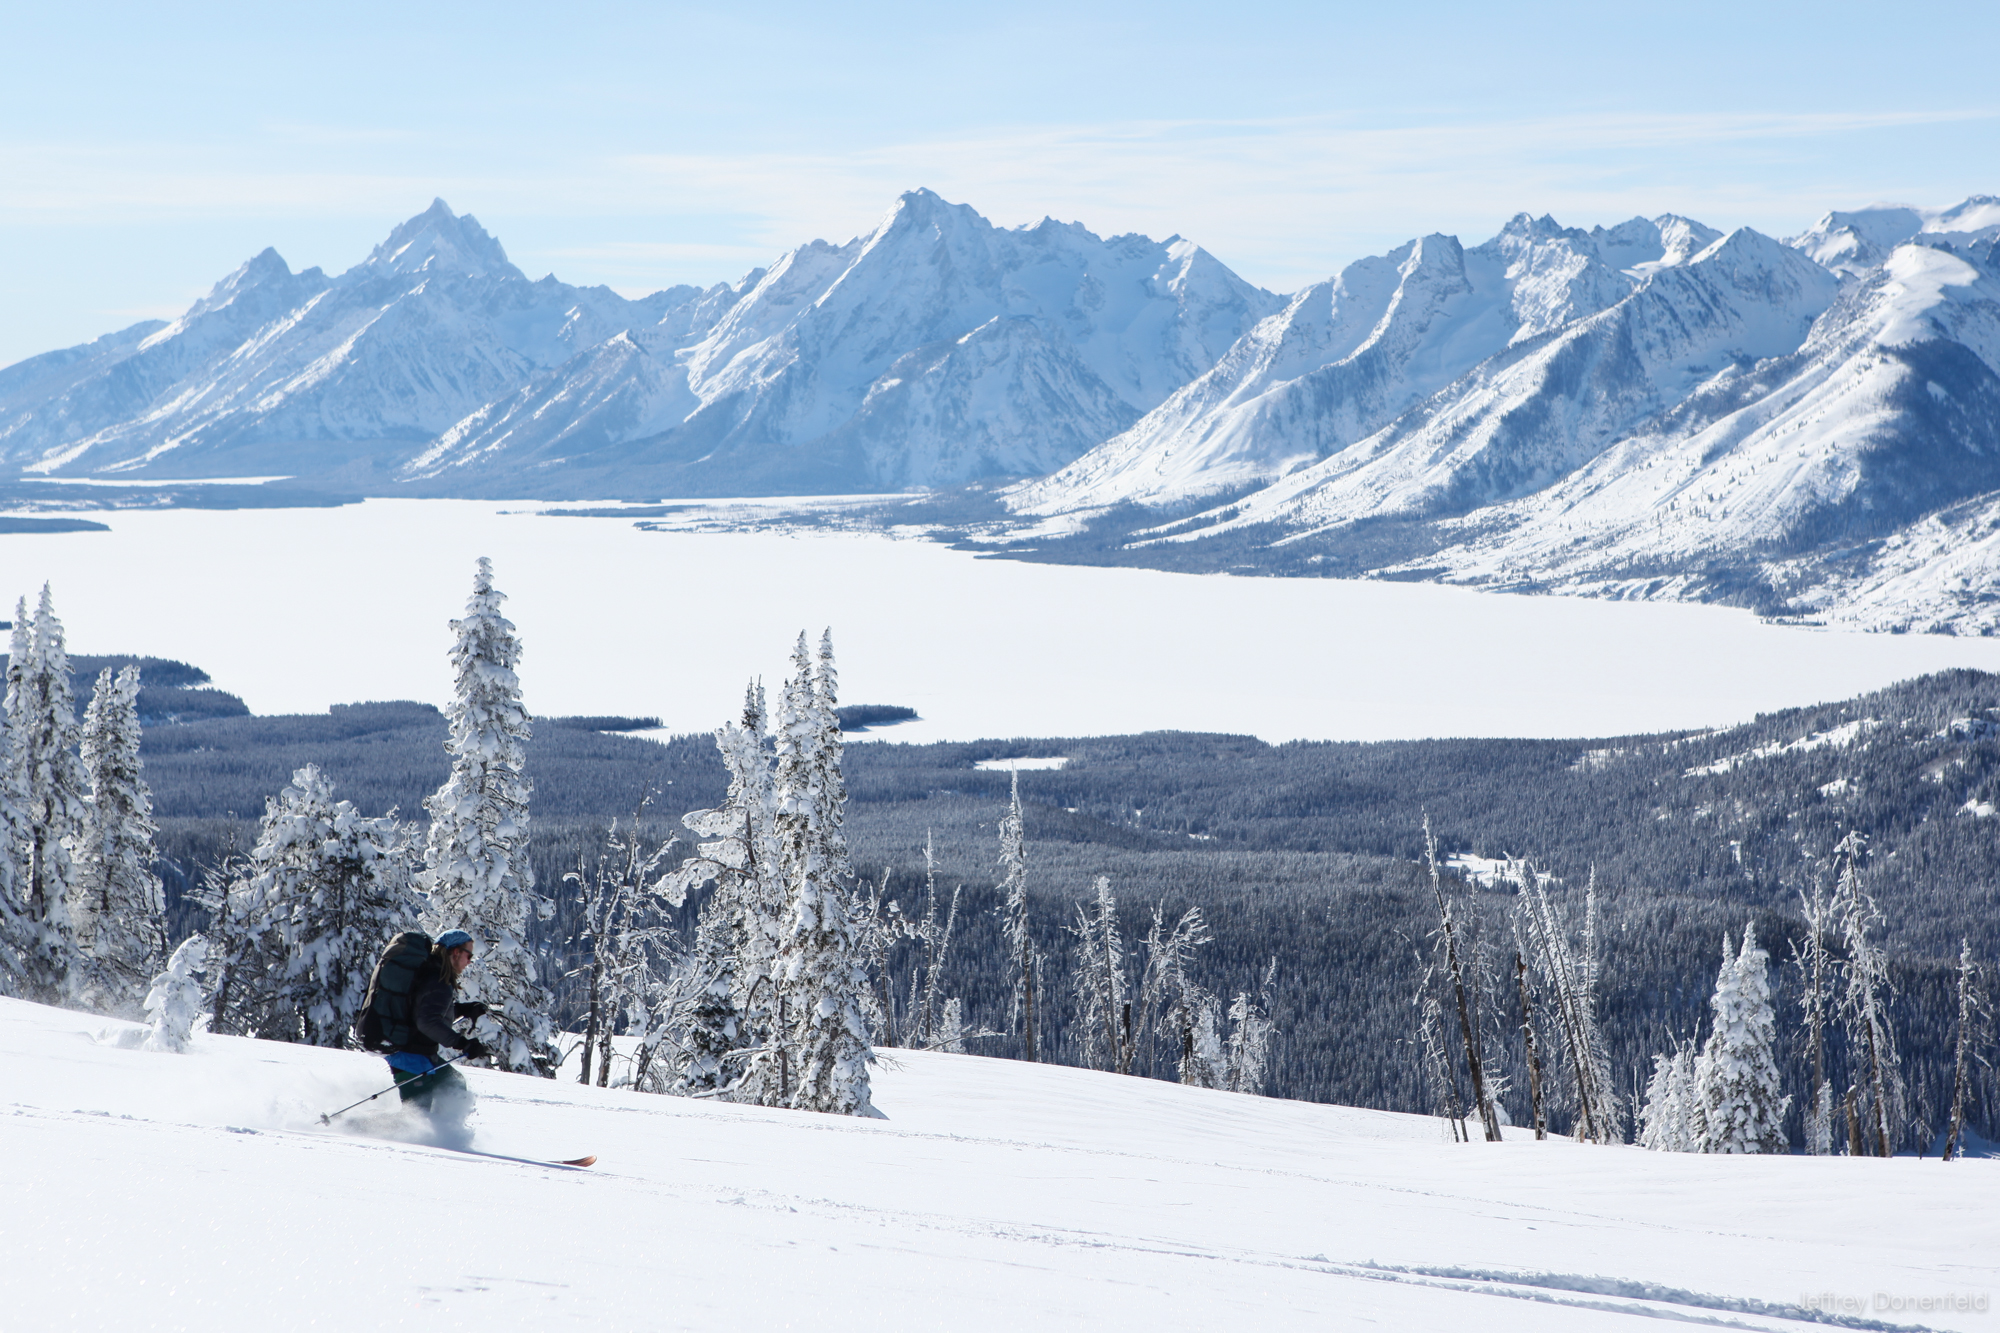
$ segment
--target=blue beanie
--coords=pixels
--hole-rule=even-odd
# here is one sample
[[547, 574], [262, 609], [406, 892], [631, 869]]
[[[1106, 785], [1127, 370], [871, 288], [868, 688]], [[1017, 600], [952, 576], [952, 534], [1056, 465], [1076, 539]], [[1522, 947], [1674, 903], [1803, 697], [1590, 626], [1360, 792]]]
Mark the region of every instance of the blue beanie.
[[474, 938], [467, 932], [463, 930], [452, 930], [439, 937], [436, 942], [438, 947], [447, 953], [461, 946], [471, 946]]

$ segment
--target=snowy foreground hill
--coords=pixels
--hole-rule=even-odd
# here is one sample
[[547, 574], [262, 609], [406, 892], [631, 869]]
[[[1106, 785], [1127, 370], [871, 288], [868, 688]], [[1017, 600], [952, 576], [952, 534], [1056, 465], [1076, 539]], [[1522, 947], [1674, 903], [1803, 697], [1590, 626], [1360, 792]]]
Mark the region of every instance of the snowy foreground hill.
[[[684, 1101], [473, 1071], [480, 1156], [429, 1146], [400, 1111], [365, 1112], [322, 1130], [316, 1113], [367, 1094], [384, 1080], [375, 1058], [243, 1039], [202, 1037], [186, 1056], [137, 1050], [140, 1028], [0, 999], [0, 1112], [8, 1129], [0, 1180], [0, 1307], [10, 1328], [268, 1330], [307, 1328], [583, 1329], [792, 1327], [963, 1328], [1041, 1327], [1609, 1329], [1659, 1318], [1725, 1328], [1990, 1328], [2000, 1276], [1999, 1162], [1679, 1156], [1516, 1137], [1501, 1145], [1452, 1145], [1431, 1119], [1216, 1093], [1083, 1071], [961, 1056], [892, 1053], [875, 1077], [882, 1122]], [[600, 1163], [587, 1172], [514, 1161], [590, 1152]]]

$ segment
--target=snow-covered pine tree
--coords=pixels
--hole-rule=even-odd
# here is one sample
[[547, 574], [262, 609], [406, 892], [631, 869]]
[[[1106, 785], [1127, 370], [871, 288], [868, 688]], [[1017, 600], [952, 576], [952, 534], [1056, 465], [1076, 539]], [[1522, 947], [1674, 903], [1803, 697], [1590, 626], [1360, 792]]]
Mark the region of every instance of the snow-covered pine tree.
[[1904, 1125], [1904, 1090], [1894, 1038], [1886, 1013], [1892, 991], [1886, 955], [1871, 936], [1882, 917], [1872, 898], [1862, 886], [1858, 866], [1862, 843], [1858, 834], [1850, 832], [1835, 853], [1842, 865], [1830, 910], [1844, 944], [1842, 1010], [1859, 1067], [1848, 1096], [1850, 1144], [1858, 1142], [1866, 1155], [1893, 1156]]
[[865, 1007], [869, 984], [851, 904], [851, 870], [843, 827], [846, 793], [842, 771], [843, 745], [837, 717], [837, 682], [829, 630], [823, 637], [816, 665], [801, 632], [794, 655], [794, 677], [787, 683], [777, 736], [774, 792], [781, 864], [788, 892], [786, 931], [781, 958], [781, 1020], [788, 1043], [789, 1104], [796, 1108], [835, 1114], [873, 1115], [868, 1068], [873, 1056]]
[[1972, 1065], [1987, 1063], [1975, 1047], [1991, 1017], [1978, 965], [1973, 959], [1968, 938], [1962, 938], [1957, 975], [1957, 1030], [1954, 1054], [1953, 1094], [1946, 1138], [1941, 1157], [1948, 1161], [1957, 1156], [1962, 1140], [1971, 1085]]
[[185, 1052], [198, 1021], [206, 1017], [207, 996], [199, 975], [206, 965], [208, 946], [205, 938], [198, 933], [188, 937], [175, 949], [164, 970], [153, 978], [143, 1002], [143, 1010], [151, 1025], [144, 1047], [149, 1050], [173, 1053]]
[[216, 863], [206, 868], [189, 896], [205, 912], [206, 972], [211, 1031], [222, 1033], [256, 1032], [274, 979], [282, 970], [275, 933], [266, 929], [266, 913], [254, 894], [249, 862], [239, 851], [233, 826], [227, 834], [224, 850]]
[[[1223, 1031], [1223, 1011], [1218, 997], [1211, 993], [1203, 992], [1192, 1038], [1191, 1056], [1197, 1078], [1205, 1072], [1210, 1080], [1200, 1085], [1228, 1090], [1231, 1079], [1230, 1048]], [[1188, 1082], [1184, 1071], [1183, 1082]]]
[[[1832, 960], [1825, 942], [1835, 927], [1823, 882], [1816, 878], [1810, 895], [1802, 890], [1800, 896], [1805, 928], [1803, 943], [1794, 945], [1793, 965], [1799, 969], [1803, 981], [1801, 1005], [1810, 1060], [1810, 1082], [1803, 1116], [1807, 1154], [1821, 1156], [1832, 1154], [1832, 1093], [1826, 1070], [1826, 1029], [1831, 1000]], [[1859, 848], [1857, 844], [1847, 849], [1850, 856]]]
[[415, 924], [422, 906], [411, 885], [411, 858], [404, 834], [392, 817], [365, 818], [346, 800], [335, 801], [331, 784], [313, 764], [296, 770], [291, 783], [269, 802], [245, 880], [234, 893], [244, 911], [256, 913], [257, 924], [249, 933], [267, 971], [256, 979], [235, 968], [231, 980], [246, 1004], [260, 997], [264, 1012], [254, 1031], [320, 1046], [345, 1047], [364, 1003], [370, 976], [385, 941]]
[[1767, 953], [1757, 945], [1753, 925], [1746, 925], [1740, 949], [1732, 958], [1725, 935], [1723, 963], [1712, 1000], [1713, 1027], [1701, 1058], [1702, 1081], [1700, 1089], [1704, 1129], [1699, 1151], [1713, 1153], [1783, 1153], [1788, 1150], [1783, 1121], [1791, 1098], [1781, 1094], [1775, 1051], [1775, 1021], [1769, 987]]
[[69, 849], [80, 833], [86, 808], [85, 781], [76, 750], [77, 730], [62, 626], [54, 614], [50, 588], [45, 584], [30, 633], [24, 598], [17, 609], [8, 664], [5, 709], [26, 812], [27, 846], [21, 864], [22, 913], [29, 950], [26, 996], [53, 1005], [73, 1002], [80, 978], [70, 912], [73, 872]]
[[1258, 992], [1254, 997], [1248, 992], [1239, 992], [1229, 1008], [1231, 1027], [1225, 1060], [1225, 1078], [1221, 1085], [1232, 1091], [1249, 1095], [1263, 1095], [1276, 1027], [1271, 1015], [1278, 959], [1274, 956], [1269, 963]]
[[1655, 1072], [1645, 1095], [1641, 1146], [1658, 1151], [1699, 1153], [1703, 1122], [1699, 1102], [1698, 1056], [1694, 1041], [1675, 1040], [1669, 1053], [1655, 1057]]
[[516, 667], [522, 652], [513, 624], [500, 613], [505, 596], [493, 586], [491, 560], [480, 557], [464, 617], [450, 622], [456, 641], [450, 655], [455, 677], [454, 700], [448, 708], [450, 772], [444, 785], [423, 803], [431, 818], [420, 884], [428, 903], [425, 922], [433, 936], [452, 929], [468, 929], [481, 944], [462, 984], [466, 994], [492, 1006], [475, 1030], [503, 1069], [552, 1077], [556, 1066], [550, 994], [544, 983], [542, 961], [530, 938], [530, 922], [549, 918], [553, 904], [536, 892], [528, 848], [528, 808], [531, 786], [523, 771], [531, 718], [523, 706]]
[[1163, 904], [1156, 903], [1152, 923], [1144, 942], [1146, 957], [1139, 1004], [1140, 1026], [1148, 1030], [1157, 1021], [1175, 1063], [1178, 1080], [1185, 1085], [1214, 1088], [1220, 1086], [1228, 1075], [1221, 1061], [1214, 1059], [1201, 1040], [1202, 1015], [1216, 1008], [1213, 998], [1189, 974], [1195, 951], [1214, 939], [1198, 906], [1189, 907], [1170, 929], [1165, 926]]
[[1678, 1152], [1699, 1152], [1706, 1135], [1705, 1111], [1700, 1091], [1702, 1081], [1701, 1060], [1695, 1042], [1691, 1039], [1677, 1047], [1674, 1060], [1671, 1104], [1677, 1127]]
[[728, 1088], [730, 1099], [760, 1105], [782, 1104], [777, 1032], [779, 947], [782, 939], [785, 892], [777, 834], [764, 691], [755, 680], [747, 687], [742, 721], [719, 728], [715, 740], [730, 781], [721, 806], [684, 815], [683, 824], [702, 842], [667, 879], [669, 890], [683, 895], [711, 882], [715, 886], [699, 917], [694, 943], [682, 976], [681, 1054], [667, 1083], [669, 1091], [691, 1096], [713, 1096]]
[[[274, 873], [273, 862], [286, 858], [289, 824], [283, 815], [283, 795], [269, 797], [251, 857], [228, 856], [206, 873], [197, 899], [209, 913], [207, 963], [212, 1013], [211, 1031], [295, 1042], [302, 1033], [288, 978], [288, 958], [278, 926], [285, 905], [269, 896], [292, 875]], [[301, 869], [306, 861], [301, 852], [294, 857]]]
[[895, 1004], [888, 964], [890, 953], [898, 942], [908, 937], [914, 924], [904, 917], [898, 902], [886, 896], [893, 871], [884, 866], [880, 879], [864, 894], [857, 892], [853, 898], [863, 969], [872, 979], [872, 987], [863, 995], [872, 1044], [898, 1046]]
[[[26, 771], [5, 706], [0, 708], [0, 995], [21, 997], [31, 990], [34, 979], [33, 961], [38, 934], [25, 909], [30, 835], [27, 812]], [[20, 644], [26, 628], [19, 621], [15, 622], [15, 647], [9, 662], [26, 656]]]
[[1033, 939], [1026, 888], [1025, 834], [1019, 787], [1019, 770], [1013, 772], [1009, 810], [1000, 823], [1001, 865], [1004, 873], [1000, 889], [1002, 900], [999, 909], [1013, 984], [1009, 1024], [1020, 1034], [1022, 1058], [1032, 1063], [1039, 1059], [1037, 1008], [1040, 958]]
[[1079, 941], [1073, 978], [1079, 1061], [1085, 1066], [1111, 1072], [1128, 1072], [1126, 1053], [1129, 1016], [1123, 942], [1116, 921], [1116, 902], [1108, 876], [1098, 876], [1094, 886], [1094, 901], [1089, 907], [1078, 905], [1076, 924], [1069, 928]]
[[1678, 1130], [1673, 1103], [1673, 1056], [1654, 1054], [1653, 1071], [1646, 1090], [1638, 1119], [1638, 1145], [1652, 1151], [1679, 1151]]
[[579, 1082], [590, 1084], [594, 1067], [597, 1086], [609, 1086], [615, 1031], [621, 1017], [637, 1021], [639, 1028], [650, 1032], [657, 1001], [652, 954], [673, 954], [661, 918], [665, 910], [680, 907], [685, 895], [656, 872], [674, 844], [672, 839], [654, 845], [641, 832], [641, 820], [653, 794], [649, 790], [622, 831], [615, 819], [592, 865], [580, 852], [577, 872], [564, 878], [576, 885], [588, 958], [570, 974], [585, 980], [587, 1019]]
[[86, 712], [79, 755], [91, 791], [82, 831], [74, 850], [71, 912], [81, 966], [79, 996], [87, 1008], [135, 1018], [166, 952], [163, 885], [153, 872], [155, 824], [151, 815], [151, 793], [142, 773], [138, 711], [139, 667], [129, 663], [114, 676], [108, 667], [101, 672]]
[[965, 1054], [964, 1041], [965, 1033], [961, 998], [951, 997], [944, 1002], [942, 1016], [935, 1044], [936, 1049], [945, 1053]]
[[335, 802], [318, 850], [317, 874], [291, 898], [289, 914], [280, 921], [280, 935], [289, 953], [289, 972], [308, 1045], [346, 1046], [365, 1005], [368, 983], [384, 942], [418, 923], [423, 905], [413, 886], [414, 856], [406, 831], [392, 816], [366, 818], [347, 800]]

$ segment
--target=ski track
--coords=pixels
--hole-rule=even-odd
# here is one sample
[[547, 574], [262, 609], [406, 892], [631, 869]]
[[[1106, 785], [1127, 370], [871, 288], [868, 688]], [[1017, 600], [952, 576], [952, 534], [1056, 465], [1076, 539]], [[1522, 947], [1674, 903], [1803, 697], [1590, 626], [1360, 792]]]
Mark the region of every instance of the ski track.
[[[677, 1185], [507, 1154], [374, 1139], [359, 1134], [223, 1126], [222, 1134], [290, 1136], [333, 1147], [391, 1154], [418, 1152], [442, 1160], [483, 1161], [590, 1176], [613, 1188], [658, 1199], [752, 1207], [773, 1213], [812, 1213], [831, 1222], [868, 1224], [884, 1232], [919, 1231], [1016, 1244], [1151, 1255], [1241, 1267], [1283, 1269], [1364, 1281], [1403, 1284], [1482, 1296], [1563, 1306], [1574, 1309], [1727, 1328], [1762, 1330], [1808, 1323], [1890, 1333], [1939, 1333], [1925, 1325], [1892, 1323], [1668, 1287], [1646, 1281], [1578, 1275], [1388, 1265], [1195, 1245], [1159, 1237], [965, 1219], [944, 1213], [887, 1208], [759, 1190]], [[1156, 1155], [1085, 1149], [981, 1136], [893, 1131], [894, 1137], [1016, 1149], [1049, 1150], [1162, 1164], [1215, 1166], [1251, 1174], [1281, 1176], [1325, 1185], [1441, 1197], [1437, 1192], [1386, 1186], [1375, 1182], [1261, 1168], [1245, 1168]], [[15, 1105], [14, 1114], [55, 1121], [81, 1122], [93, 1118], [137, 1128], [215, 1133], [214, 1127], [82, 1109], [65, 1114]], [[483, 1101], [556, 1107], [566, 1105], [550, 1099], [485, 1096]], [[554, 1287], [561, 1285], [511, 1277], [471, 1275], [479, 1282]], [[807, 1121], [786, 1127], [838, 1132], [842, 1124]], [[1533, 1214], [1543, 1220], [1591, 1218], [1588, 1214], [1565, 1215], [1544, 1209]], [[1499, 1209], [1518, 1205], [1479, 1200]], [[607, 1108], [643, 1114], [641, 1108]]]
[[[1670, 1287], [1646, 1281], [1571, 1274], [1396, 1265], [1195, 1245], [1171, 1239], [1056, 1226], [1031, 1226], [733, 1187], [678, 1185], [516, 1155], [372, 1138], [356, 1132], [222, 1126], [220, 1133], [304, 1139], [316, 1145], [392, 1156], [415, 1151], [438, 1160], [478, 1161], [592, 1177], [606, 1187], [659, 1200], [704, 1202], [793, 1214], [810, 1213], [832, 1222], [867, 1224], [884, 1233], [918, 1231], [1015, 1244], [1132, 1253], [1241, 1267], [1285, 1269], [1361, 1281], [1393, 1283], [1612, 1314], [1737, 1329], [1763, 1330], [1807, 1323], [1890, 1333], [1939, 1333], [1925, 1325], [1899, 1324]], [[1415, 1195], [1489, 1207], [1493, 1216], [1533, 1217], [1543, 1222], [1612, 1222], [1609, 1216], [1549, 1209], [1329, 1175], [1025, 1140], [884, 1128], [898, 1139], [1042, 1152], [1282, 1178], [1342, 1189]], [[97, 1119], [130, 1128], [214, 1133], [216, 1127], [86, 1109], [61, 1114], [15, 1104], [14, 1115], [76, 1123]], [[778, 1123], [783, 1129], [819, 1133], [851, 1132], [853, 1126], [834, 1120], [788, 1118]], [[556, 1108], [572, 1105], [551, 1099], [487, 1094], [481, 1102]], [[478, 1282], [558, 1287], [528, 1279], [474, 1276]], [[645, 1107], [606, 1106], [602, 1110], [645, 1115]], [[696, 1112], [688, 1118], [729, 1121], [728, 1115]]]

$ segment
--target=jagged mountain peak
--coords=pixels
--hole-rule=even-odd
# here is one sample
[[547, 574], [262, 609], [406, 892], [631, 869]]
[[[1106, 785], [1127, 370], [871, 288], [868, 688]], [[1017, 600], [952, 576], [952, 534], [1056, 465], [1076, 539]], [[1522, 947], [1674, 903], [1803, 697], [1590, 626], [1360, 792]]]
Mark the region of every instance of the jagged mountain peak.
[[959, 228], [990, 232], [994, 225], [969, 205], [951, 203], [930, 189], [921, 187], [901, 193], [873, 234], [879, 238], [899, 230], [929, 227], [938, 229]]
[[325, 274], [316, 266], [295, 274], [274, 246], [265, 248], [223, 279], [189, 307], [187, 311], [149, 338], [151, 344], [177, 337], [206, 318], [231, 307], [256, 306], [255, 320], [265, 318], [286, 304], [324, 288]]
[[479, 224], [471, 214], [456, 215], [440, 196], [427, 209], [398, 225], [357, 269], [407, 274], [446, 271], [469, 275], [491, 274], [525, 278], [508, 260], [502, 244]]
[[1857, 278], [1883, 263], [1895, 247], [1923, 236], [1946, 242], [1990, 241], [2000, 233], [2000, 197], [1975, 195], [1950, 208], [1932, 209], [1896, 203], [1876, 203], [1860, 209], [1830, 211], [1808, 230], [1785, 241], [1816, 262], [1846, 277]]
[[1940, 211], [1925, 224], [1924, 231], [1955, 232], [1967, 232], [1982, 231], [2000, 226], [2000, 197], [1989, 195], [1974, 195], [1957, 205]]
[[1721, 231], [1693, 219], [1677, 214], [1664, 214], [1652, 220], [1662, 243], [1664, 261], [1672, 263], [1683, 263], [1723, 236]]
[[289, 265], [274, 247], [267, 247], [216, 283], [204, 297], [197, 301], [193, 309], [212, 308], [226, 302], [236, 293], [271, 282], [289, 279], [294, 276]]
[[1586, 234], [1562, 226], [1549, 213], [1536, 217], [1525, 211], [1513, 215], [1503, 226], [1495, 239], [1516, 239], [1526, 241], [1537, 241], [1569, 236], [1582, 236]]
[[1726, 275], [1732, 285], [1749, 295], [1761, 294], [1772, 302], [1781, 304], [1803, 293], [1813, 293], [1813, 315], [1823, 308], [1835, 284], [1827, 270], [1796, 248], [1745, 226], [1718, 238], [1687, 260], [1684, 266], [1687, 270]]

